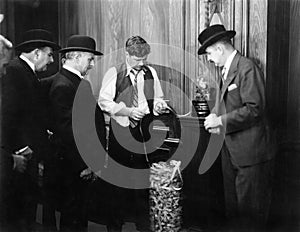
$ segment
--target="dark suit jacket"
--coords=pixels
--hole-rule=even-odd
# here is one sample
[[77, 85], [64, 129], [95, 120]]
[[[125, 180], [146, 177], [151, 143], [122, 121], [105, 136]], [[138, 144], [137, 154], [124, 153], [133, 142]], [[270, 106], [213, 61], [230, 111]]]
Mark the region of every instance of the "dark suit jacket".
[[222, 122], [225, 127], [225, 142], [233, 158], [238, 165], [244, 166], [251, 165], [268, 160], [272, 158], [272, 153], [268, 152], [268, 140], [267, 127], [265, 113], [265, 81], [262, 73], [256, 65], [249, 59], [244, 57], [237, 53], [233, 60], [229, 70], [227, 78], [217, 98], [216, 106], [213, 111], [222, 116]]
[[[53, 115], [54, 124], [53, 129], [55, 135], [59, 137], [61, 152], [68, 165], [69, 166], [65, 168], [78, 173], [87, 168], [87, 164], [94, 169], [100, 169], [104, 160], [104, 154], [100, 150], [96, 149], [100, 140], [102, 147], [106, 148], [106, 131], [103, 113], [92, 94], [92, 90], [89, 82], [85, 80], [81, 80], [78, 76], [65, 69], [61, 69], [58, 73], [51, 77], [52, 83], [49, 92], [49, 98]], [[77, 103], [78, 98], [84, 104], [83, 109], [79, 110], [79, 114], [74, 112], [78, 107], [73, 108]], [[76, 118], [79, 117], [82, 122], [81, 128], [78, 128]], [[87, 107], [92, 113], [88, 112], [85, 107]], [[77, 147], [79, 142], [81, 146]]]
[[12, 153], [28, 145], [33, 151], [36, 158], [40, 158], [44, 151], [44, 146], [47, 140], [47, 135], [43, 124], [42, 109], [42, 105], [40, 99], [40, 81], [26, 62], [17, 57], [9, 63], [6, 69], [6, 75], [3, 76], [2, 80], [2, 147], [10, 153]]
[[[13, 163], [14, 163], [13, 159], [12, 154], [6, 151], [2, 146], [2, 128], [0, 131], [0, 139], [1, 143], [0, 154], [0, 195], [1, 201], [0, 199], [0, 204], [2, 203], [2, 199], [3, 191], [1, 191], [1, 189], [5, 189], [6, 184], [8, 183], [12, 175], [13, 167]], [[2, 115], [2, 86], [0, 86], [0, 115]], [[0, 117], [0, 125], [2, 125], [2, 117]]]

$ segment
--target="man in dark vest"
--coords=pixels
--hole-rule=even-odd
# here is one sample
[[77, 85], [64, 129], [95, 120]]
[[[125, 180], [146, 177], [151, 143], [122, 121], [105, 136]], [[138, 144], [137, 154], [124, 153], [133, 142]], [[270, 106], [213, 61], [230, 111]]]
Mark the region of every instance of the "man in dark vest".
[[[105, 74], [99, 96], [98, 102], [101, 108], [111, 117], [108, 150], [109, 156], [115, 161], [124, 166], [134, 169], [145, 169], [149, 168], [149, 163], [146, 144], [150, 138], [149, 129], [149, 124], [153, 115], [157, 115], [166, 112], [167, 108], [167, 104], [163, 101], [163, 94], [160, 83], [155, 70], [145, 63], [150, 52], [150, 46], [144, 39], [139, 36], [133, 36], [127, 40], [125, 50], [126, 62], [118, 66], [110, 68]], [[137, 189], [131, 190], [116, 186], [112, 186], [110, 196], [112, 200], [110, 203], [111, 208], [108, 223], [108, 231], [121, 231], [124, 218], [122, 212], [125, 208], [125, 203], [124, 196], [128, 195], [133, 198], [134, 206], [136, 213], [136, 226], [139, 231], [149, 231], [149, 218], [148, 191], [144, 189]], [[135, 176], [129, 179], [139, 182], [139, 177]], [[124, 175], [123, 172], [118, 175]]]

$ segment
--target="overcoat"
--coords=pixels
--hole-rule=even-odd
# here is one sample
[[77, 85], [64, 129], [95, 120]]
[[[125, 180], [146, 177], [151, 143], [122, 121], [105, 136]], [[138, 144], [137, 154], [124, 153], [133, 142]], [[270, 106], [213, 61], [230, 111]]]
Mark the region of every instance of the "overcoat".
[[[87, 163], [83, 160], [82, 155], [92, 155], [95, 157], [86, 157], [91, 159], [91, 165], [93, 165], [93, 159], [100, 169], [100, 163], [102, 163], [104, 157], [102, 151], [93, 150], [88, 154], [83, 154], [78, 151], [76, 142], [73, 134], [76, 133], [76, 128], [74, 128], [74, 116], [73, 107], [76, 97], [81, 98], [81, 103], [83, 103], [83, 110], [79, 109], [79, 116], [83, 120], [87, 121], [87, 126], [83, 125], [84, 129], [79, 132], [78, 139], [82, 139], [82, 141], [89, 141], [84, 145], [89, 146], [91, 150], [95, 148], [94, 144], [90, 143], [89, 138], [95, 141], [95, 138], [91, 138], [94, 130], [97, 132], [98, 139], [100, 142], [104, 150], [106, 146], [106, 132], [103, 112], [98, 105], [92, 93], [92, 90], [89, 82], [85, 80], [81, 80], [79, 76], [63, 68], [51, 78], [54, 78], [49, 91], [49, 97], [54, 123], [53, 127], [55, 136], [58, 136], [60, 143], [60, 150], [69, 167], [67, 167], [70, 171], [78, 173], [87, 168]], [[87, 105], [89, 109], [93, 109], [92, 115], [84, 111]], [[103, 156], [99, 158], [96, 157], [98, 154]]]

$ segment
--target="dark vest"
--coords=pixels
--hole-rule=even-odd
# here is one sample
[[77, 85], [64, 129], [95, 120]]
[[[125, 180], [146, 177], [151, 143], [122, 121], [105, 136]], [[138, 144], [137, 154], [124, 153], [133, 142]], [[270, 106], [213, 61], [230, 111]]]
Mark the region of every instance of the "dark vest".
[[[116, 67], [117, 71], [116, 92], [115, 96], [114, 101], [118, 103], [122, 101], [123, 102], [124, 102], [127, 107], [130, 107], [132, 102], [133, 94], [133, 89], [131, 81], [129, 76], [126, 76], [127, 72], [126, 64], [124, 63], [118, 67]], [[144, 94], [147, 100], [148, 105], [150, 113], [151, 114], [153, 114], [153, 110], [154, 88], [154, 80], [151, 71], [148, 66], [143, 66], [144, 76]]]

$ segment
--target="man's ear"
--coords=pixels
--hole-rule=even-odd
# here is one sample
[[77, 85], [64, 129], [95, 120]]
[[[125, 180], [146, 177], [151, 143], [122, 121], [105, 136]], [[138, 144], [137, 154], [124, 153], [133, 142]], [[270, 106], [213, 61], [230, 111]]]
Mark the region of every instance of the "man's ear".
[[220, 43], [218, 43], [216, 44], [216, 48], [220, 53], [221, 54], [225, 53], [224, 52], [224, 45]]
[[34, 58], [38, 59], [40, 55], [41, 51], [41, 50], [37, 48], [32, 51], [34, 55]]
[[75, 59], [78, 60], [79, 60], [79, 58], [83, 55], [81, 53], [77, 52], [75, 55]]

